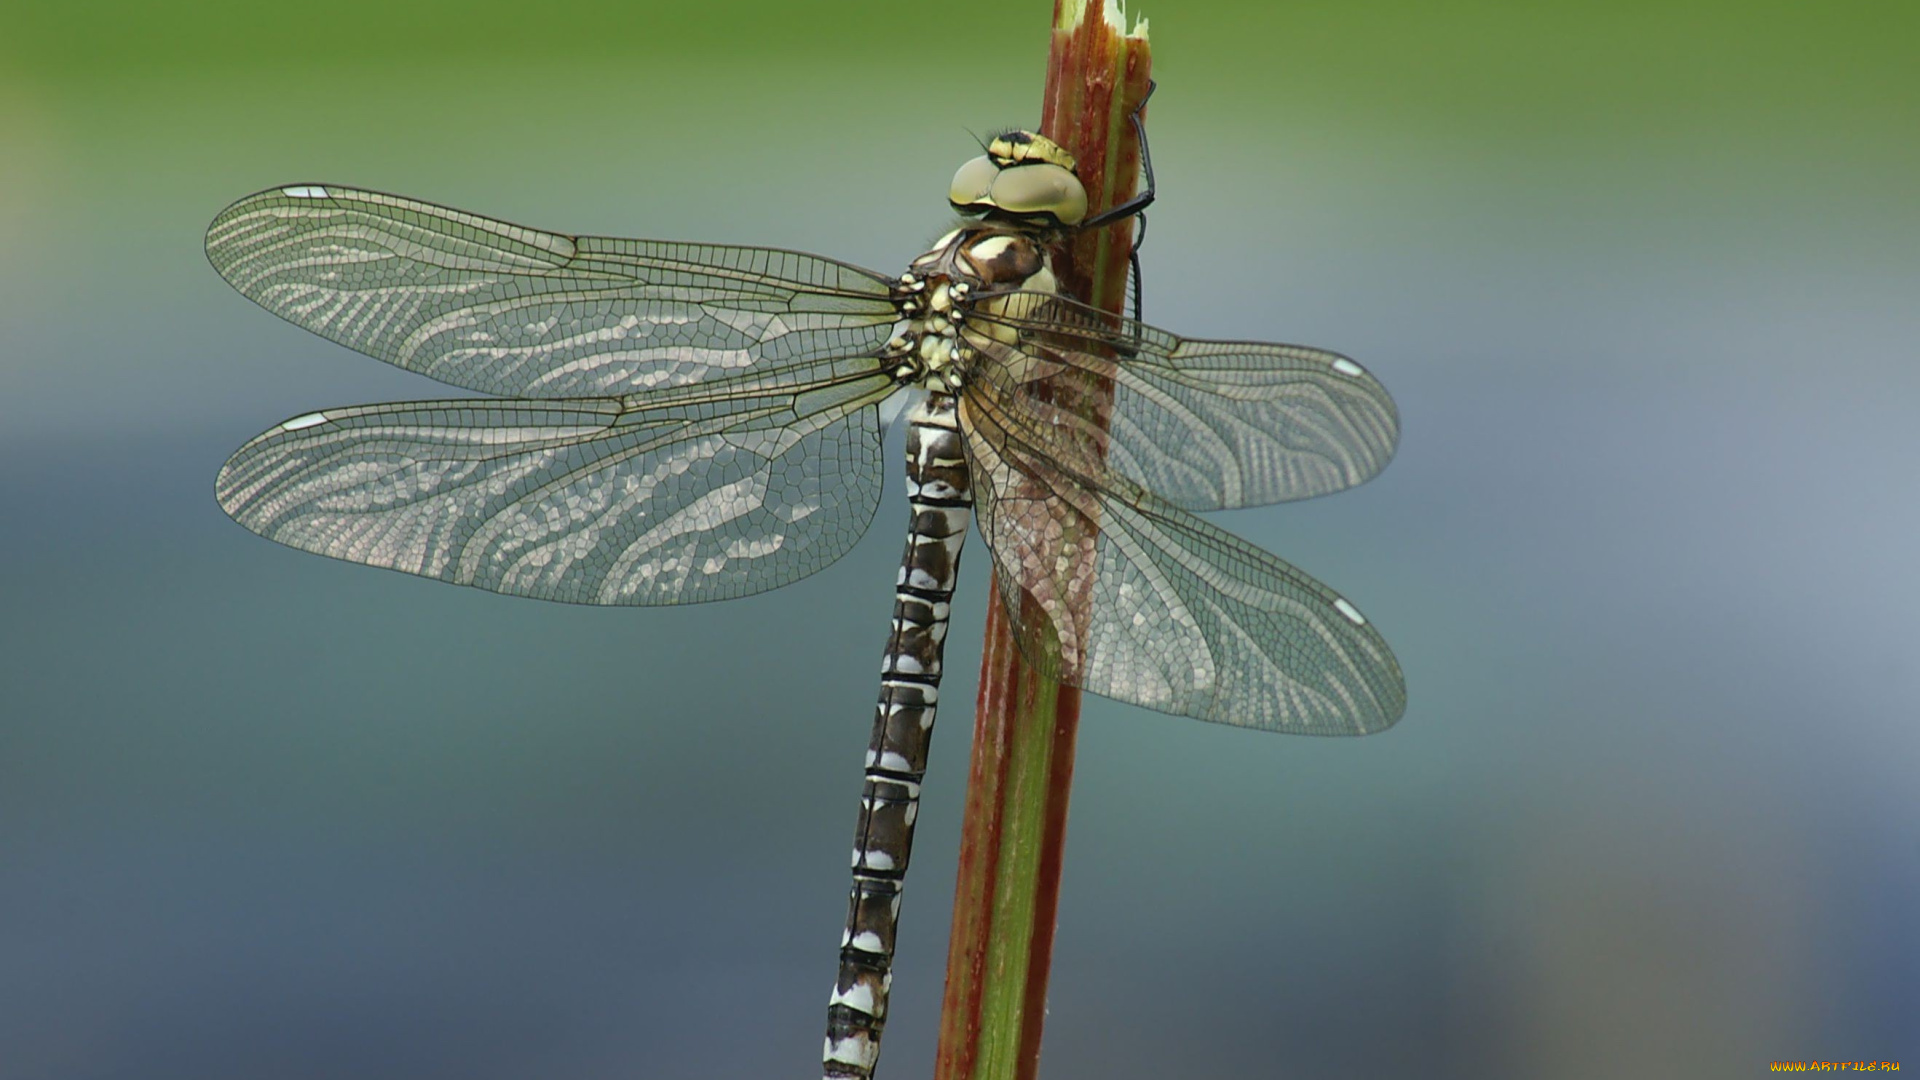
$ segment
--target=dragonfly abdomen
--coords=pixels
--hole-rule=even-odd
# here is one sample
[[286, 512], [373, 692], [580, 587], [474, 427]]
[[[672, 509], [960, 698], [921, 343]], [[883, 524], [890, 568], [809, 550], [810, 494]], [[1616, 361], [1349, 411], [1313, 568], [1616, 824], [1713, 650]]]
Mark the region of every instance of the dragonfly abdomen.
[[823, 1064], [826, 1080], [866, 1080], [872, 1076], [884, 1027], [903, 880], [908, 867], [920, 793], [937, 706], [942, 657], [960, 552], [971, 522], [971, 483], [951, 395], [931, 394], [909, 415], [907, 484], [912, 517], [897, 587], [893, 621], [885, 656], [853, 853], [853, 883], [835, 990], [831, 1000]]

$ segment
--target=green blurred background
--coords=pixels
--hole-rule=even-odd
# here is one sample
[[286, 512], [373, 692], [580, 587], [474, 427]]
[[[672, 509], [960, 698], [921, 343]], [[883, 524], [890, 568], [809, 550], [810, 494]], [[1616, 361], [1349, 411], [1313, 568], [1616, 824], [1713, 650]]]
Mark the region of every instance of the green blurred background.
[[[1273, 738], [1088, 701], [1045, 1056], [1049, 1077], [1749, 1077], [1775, 1059], [1920, 1060], [1920, 629], [1916, 629], [1920, 372], [1920, 7], [1909, 3], [1392, 3], [1149, 6], [1160, 89], [1150, 116], [1161, 190], [1145, 255], [1148, 318], [1184, 333], [1314, 342], [1359, 356], [1395, 391], [1407, 429], [1397, 463], [1356, 493], [1219, 518], [1351, 595], [1390, 636], [1407, 670], [1413, 704], [1399, 729], [1361, 742]], [[844, 906], [845, 860], [904, 505], [895, 482], [871, 537], [828, 572], [766, 597], [682, 610], [581, 610], [502, 598], [288, 552], [229, 524], [210, 497], [225, 454], [270, 423], [315, 407], [447, 392], [296, 331], [235, 296], [204, 263], [201, 230], [227, 201], [268, 185], [327, 180], [391, 190], [554, 229], [793, 246], [891, 270], [944, 227], [943, 186], [977, 131], [1037, 113], [1048, 4], [497, 3], [152, 4], [11, 2], [0, 14], [0, 1080], [811, 1076]], [[951, 707], [934, 750], [883, 1075], [930, 1073], [970, 710]], [[951, 700], [969, 702], [987, 586], [976, 549], [950, 652]]]

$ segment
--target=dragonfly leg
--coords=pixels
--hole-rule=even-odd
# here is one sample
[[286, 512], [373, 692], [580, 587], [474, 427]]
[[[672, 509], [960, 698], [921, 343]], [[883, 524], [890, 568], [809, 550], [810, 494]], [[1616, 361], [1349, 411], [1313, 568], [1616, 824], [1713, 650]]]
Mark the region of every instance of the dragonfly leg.
[[1147, 92], [1131, 115], [1130, 120], [1141, 151], [1141, 162], [1147, 189], [1137, 194], [1126, 202], [1086, 219], [1077, 226], [1078, 230], [1096, 228], [1127, 218], [1140, 216], [1145, 209], [1152, 204], [1156, 196], [1156, 187], [1149, 146], [1144, 127], [1143, 113], [1157, 85], [1149, 80]]
[[1137, 322], [1143, 318], [1142, 287], [1139, 251], [1144, 242], [1146, 231], [1145, 211], [1156, 199], [1156, 186], [1149, 145], [1144, 126], [1143, 113], [1158, 83], [1149, 80], [1147, 91], [1129, 117], [1141, 152], [1141, 162], [1146, 188], [1126, 202], [1087, 219], [1078, 226], [1076, 231], [1099, 227], [1129, 218], [1137, 219], [1138, 227], [1128, 256], [1131, 276], [1133, 317]]

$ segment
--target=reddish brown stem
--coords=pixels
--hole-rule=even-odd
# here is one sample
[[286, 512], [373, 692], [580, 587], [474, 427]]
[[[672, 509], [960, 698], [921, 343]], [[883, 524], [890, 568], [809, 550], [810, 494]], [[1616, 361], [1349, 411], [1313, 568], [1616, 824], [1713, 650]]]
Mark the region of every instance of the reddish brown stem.
[[[990, 597], [935, 1080], [1032, 1080], [1036, 1075], [1046, 1005], [1080, 702], [1079, 690], [1056, 684], [1028, 665], [1016, 642], [997, 581]], [[1133, 197], [1137, 182], [1140, 152], [1128, 117], [1147, 93], [1150, 58], [1144, 33], [1129, 36], [1106, 15], [1105, 0], [1057, 0], [1040, 130], [1076, 156], [1092, 215]], [[1083, 233], [1062, 248], [1054, 264], [1063, 292], [1116, 313], [1123, 309], [1134, 222], [1127, 220]], [[1075, 394], [1075, 407], [1104, 418], [1112, 387], [1095, 383]], [[1029, 626], [1045, 623], [1038, 617], [1020, 620]]]

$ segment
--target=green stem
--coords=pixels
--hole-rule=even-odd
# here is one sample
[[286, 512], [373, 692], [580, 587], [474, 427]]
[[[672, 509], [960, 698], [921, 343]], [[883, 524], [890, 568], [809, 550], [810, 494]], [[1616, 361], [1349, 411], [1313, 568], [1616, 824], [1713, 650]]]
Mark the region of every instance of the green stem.
[[[1057, 908], [1080, 700], [1079, 690], [1058, 685], [1030, 667], [1019, 650], [996, 581], [990, 598], [935, 1080], [1033, 1080], [1037, 1073]], [[1139, 153], [1128, 117], [1147, 92], [1150, 57], [1143, 27], [1128, 36], [1102, 0], [1057, 0], [1040, 130], [1076, 156], [1092, 214], [1131, 198], [1137, 185]], [[1125, 221], [1078, 236], [1054, 261], [1063, 292], [1113, 312], [1123, 310], [1133, 223]], [[1094, 384], [1075, 397], [1098, 417], [1112, 387]]]

